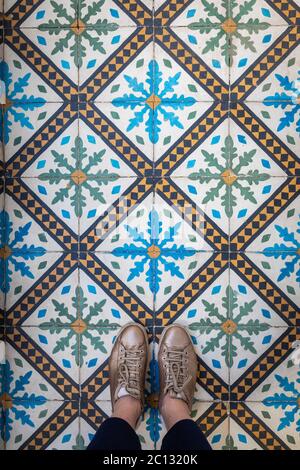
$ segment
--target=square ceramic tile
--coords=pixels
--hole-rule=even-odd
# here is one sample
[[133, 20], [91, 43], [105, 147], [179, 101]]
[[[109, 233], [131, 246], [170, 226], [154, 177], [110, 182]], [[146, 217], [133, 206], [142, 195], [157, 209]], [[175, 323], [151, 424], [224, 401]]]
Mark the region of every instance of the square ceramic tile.
[[[79, 68], [82, 63], [81, 49], [80, 48], [79, 37], [72, 28], [57, 28], [51, 19], [48, 22], [44, 22], [37, 28], [27, 27], [20, 32], [24, 40], [30, 42], [31, 46], [37, 55], [46, 56], [50, 58], [53, 65], [58, 71], [59, 76], [71, 85], [76, 93], [79, 81]], [[37, 69], [40, 74], [46, 73], [45, 65], [42, 69]], [[23, 25], [30, 24], [30, 18]], [[5, 56], [7, 60], [9, 52]]]
[[[136, 105], [136, 103], [125, 102], [126, 114], [124, 114], [124, 109], [120, 108], [118, 98], [116, 102], [106, 103], [100, 102], [90, 103], [80, 103], [80, 114], [86, 119], [95, 127], [100, 129], [104, 136], [108, 137], [112, 146], [123, 153], [125, 158], [130, 158], [133, 163], [135, 168], [142, 171], [145, 169], [152, 174], [153, 156], [154, 152], [152, 138], [152, 131], [153, 111], [151, 107], [144, 103]], [[122, 116], [126, 116], [125, 120]]]
[[[277, 61], [276, 66], [262, 82], [247, 97], [247, 101], [262, 101], [267, 106], [269, 106], [269, 110], [275, 110], [277, 106], [283, 110], [288, 109], [287, 105], [296, 105], [299, 85], [299, 76], [298, 72], [300, 64], [299, 57], [299, 48], [298, 41], [299, 32], [290, 38], [293, 39], [292, 46], [290, 54], [286, 55], [282, 54], [282, 57]], [[292, 35], [292, 31], [286, 31]], [[293, 123], [292, 119], [289, 123]]]
[[144, 22], [151, 24], [152, 12], [152, 0], [143, 0], [137, 5], [125, 2], [123, 6], [113, 0], [106, 0], [97, 4], [92, 0], [79, 0], [79, 24], [85, 26], [92, 27], [90, 28], [102, 27], [106, 33], [117, 30], [121, 26], [134, 26], [137, 24], [143, 24], [143, 17], [145, 18]]
[[[136, 73], [139, 77], [139, 80], [147, 86], [150, 74], [152, 75], [151, 65], [154, 53], [153, 38], [153, 31], [152, 27], [143, 28], [123, 25], [119, 27], [117, 24], [104, 34], [103, 27], [88, 29], [80, 28], [77, 33], [79, 74], [80, 96], [81, 101], [96, 101], [109, 102], [113, 100], [126, 101], [134, 101], [145, 98], [145, 93], [141, 93], [141, 84], [138, 88]], [[127, 49], [125, 54], [122, 48]]]
[[[203, 236], [206, 243], [201, 244], [198, 249], [207, 250], [212, 249], [226, 251], [226, 246], [228, 241], [230, 209], [230, 191], [231, 187], [225, 183], [223, 177], [202, 177], [200, 168], [200, 172], [193, 172], [191, 178], [185, 177], [172, 177], [163, 179], [156, 185], [156, 194], [171, 202], [171, 207], [182, 215], [187, 222]], [[219, 238], [216, 234], [219, 233]], [[182, 202], [181, 196], [184, 202]]]
[[110, 308], [105, 314], [109, 314], [114, 321], [121, 321], [121, 324], [131, 321], [137, 321], [150, 328], [153, 321], [153, 294], [146, 288], [146, 284], [144, 280], [140, 279], [138, 283], [130, 282], [126, 281], [128, 275], [127, 270], [127, 263], [123, 263], [122, 269], [116, 257], [109, 253], [104, 253], [100, 252], [90, 253], [81, 252], [79, 255], [80, 274], [79, 278], [83, 283], [83, 289], [89, 299], [93, 292], [103, 296]]
[[299, 448], [298, 383], [299, 296], [298, 187], [299, 182], [297, 89], [299, 2], [193, 0], [186, 2], [147, 0], [120, 2], [115, 0], [62, 2], [4, 0], [5, 35], [0, 76], [5, 83], [6, 95], [2, 101], [2, 184], [0, 188], [1, 224], [0, 268], [2, 273], [0, 308], [0, 339], [6, 338], [0, 373], [1, 446], [11, 449], [85, 449], [101, 423], [111, 415], [108, 358], [116, 336], [123, 324], [133, 320], [147, 327], [151, 355], [146, 381], [144, 418], [137, 432], [144, 449], [159, 449], [166, 430], [159, 412], [158, 340], [165, 325], [179, 322], [188, 328], [199, 359], [193, 416], [215, 450]]
[[[38, 450], [55, 449], [59, 450], [66, 449], [71, 450], [71, 446], [76, 444], [75, 435], [73, 442], [72, 435], [76, 433], [76, 423], [68, 423], [79, 412], [79, 402], [71, 402], [49, 401], [43, 400], [41, 395], [38, 402], [17, 401], [12, 403], [12, 406], [5, 410], [6, 430], [5, 435], [6, 441], [5, 445], [7, 450]], [[51, 433], [51, 439], [48, 438]]]
[[[27, 179], [7, 178], [6, 183], [5, 210], [5, 225], [6, 229], [5, 234], [5, 243], [9, 245], [12, 252], [16, 247], [18, 251], [28, 251], [36, 252], [36, 257], [40, 256], [46, 251], [76, 251], [78, 247], [78, 241], [77, 237], [78, 229], [75, 221], [68, 214], [64, 214], [63, 210], [70, 211], [71, 202], [67, 199], [67, 205], [62, 208], [62, 212], [57, 208], [52, 209], [49, 206], [48, 190], [52, 196], [52, 201], [57, 202], [60, 196], [64, 202], [65, 197], [64, 188], [62, 183], [59, 194], [55, 194], [55, 187], [50, 185], [50, 189], [46, 188], [38, 179], [32, 178]], [[31, 239], [25, 238], [30, 234], [34, 234]], [[15, 237], [12, 236], [14, 231], [16, 232]]]
[[[229, 81], [229, 65], [226, 59], [226, 55], [219, 50], [213, 52], [215, 48], [208, 45], [213, 42], [212, 37], [219, 34], [219, 28], [200, 28], [198, 31], [180, 27], [165, 28], [155, 28], [155, 43], [154, 54], [157, 65], [154, 77], [154, 82], [158, 91], [160, 88], [161, 98], [164, 100], [178, 99], [187, 103], [193, 99], [200, 101], [211, 101], [215, 98], [214, 93], [226, 92]], [[174, 92], [175, 94], [169, 96], [167, 92]], [[183, 42], [185, 44], [183, 55], [182, 48]], [[167, 85], [172, 85], [170, 89], [166, 88]], [[204, 66], [204, 64], [208, 66], [208, 72]], [[219, 85], [219, 89], [214, 87]], [[225, 46], [227, 43], [225, 38]]]
[[[276, 154], [282, 153], [284, 158], [294, 162], [289, 165], [294, 175], [296, 170], [298, 174], [300, 166], [299, 161], [299, 152], [297, 148], [297, 141], [299, 137], [299, 131], [297, 122], [299, 110], [294, 98], [292, 98], [285, 101], [265, 100], [261, 102], [247, 102], [246, 107], [246, 114], [250, 116], [248, 122], [251, 119], [253, 123], [262, 134], [261, 135], [270, 139], [270, 144], [275, 144]], [[248, 114], [248, 109], [250, 110]]]
[[[233, 91], [238, 86], [238, 82], [243, 82], [244, 79], [252, 70], [251, 66], [261, 61], [264, 56], [268, 54], [273, 45], [285, 40], [288, 35], [289, 29], [285, 26], [270, 26], [266, 21], [258, 21], [254, 28], [252, 24], [229, 25], [231, 38], [229, 58], [230, 64], [230, 81]], [[260, 73], [264, 74], [264, 67], [262, 67]], [[252, 23], [256, 20], [252, 18]], [[259, 65], [256, 69], [260, 70]]]
[[225, 450], [263, 450], [262, 445], [258, 443], [255, 436], [247, 432], [241, 424], [240, 424], [231, 417], [230, 416], [229, 423], [230, 433], [226, 436], [225, 443], [222, 449]]
[[36, 7], [30, 0], [26, 0], [23, 2], [12, 0], [4, 0], [4, 12], [8, 23], [13, 27], [17, 26], [21, 28], [30, 27], [38, 27], [42, 24], [52, 21], [52, 27], [57, 26], [55, 27], [62, 28], [69, 27], [73, 24], [75, 24], [78, 17], [78, 1], [71, 2], [67, 5], [60, 1], [52, 3], [44, 0]]
[[255, 263], [268, 279], [276, 285], [281, 292], [289, 298], [292, 303], [299, 305], [299, 261], [299, 222], [297, 221], [298, 203], [297, 193], [291, 193], [290, 203], [286, 205], [276, 219], [265, 225], [264, 229], [260, 233], [252, 242], [247, 249], [247, 255], [251, 261]]
[[[76, 348], [65, 348], [69, 340], [67, 331], [59, 331], [57, 338], [53, 335], [54, 329], [50, 330], [46, 328], [30, 327], [18, 328], [8, 327], [6, 335], [6, 367], [4, 371], [4, 386], [11, 384], [11, 392], [15, 390], [11, 382], [14, 375], [16, 381], [21, 374], [24, 379], [20, 377], [21, 382], [24, 381], [23, 385], [27, 385], [24, 395], [17, 395], [18, 398], [28, 400], [40, 390], [45, 391], [45, 400], [65, 400], [72, 399], [77, 400], [79, 397], [79, 366], [76, 365]], [[25, 390], [22, 386], [20, 392]], [[32, 380], [28, 379], [32, 376]]]
[[[126, 252], [122, 258], [113, 253], [94, 252], [91, 262], [88, 255], [86, 262], [88, 266], [91, 263], [95, 264], [95, 269], [106, 274], [109, 283], [117, 296], [119, 289], [127, 303], [131, 303], [131, 297], [135, 300], [134, 305], [135, 309], [138, 309], [138, 313], [143, 319], [147, 318], [149, 322], [153, 313], [154, 303], [154, 294], [149, 287], [150, 279], [148, 274], [149, 266], [147, 269], [147, 260], [143, 263], [139, 262], [140, 255], [127, 255]], [[138, 262], [138, 267], [135, 266]], [[138, 268], [140, 272], [137, 273]], [[141, 270], [143, 266], [143, 271]]]
[[[117, 181], [109, 182], [106, 192], [106, 202], [100, 206], [95, 204], [93, 194], [86, 191], [88, 197], [87, 202], [88, 206], [80, 218], [80, 249], [83, 251], [87, 250], [106, 252], [114, 252], [116, 257], [121, 255], [115, 251], [123, 242], [128, 242], [135, 240], [134, 234], [136, 219], [140, 222], [147, 222], [147, 218], [153, 206], [153, 187], [152, 182], [146, 179], [130, 178], [121, 178]], [[93, 186], [97, 185], [97, 180], [92, 182]], [[135, 249], [134, 244], [132, 244], [133, 251]], [[125, 247], [127, 252], [127, 244], [125, 243]]]
[[231, 213], [230, 216], [230, 233], [232, 238], [235, 238], [252, 219], [253, 214], [262, 213], [265, 207], [267, 207], [273, 199], [286, 185], [289, 179], [280, 177], [276, 178], [271, 177], [261, 169], [261, 171], [257, 170], [250, 175], [243, 177], [237, 177], [233, 175], [228, 178], [229, 183], [228, 190], [228, 201]]
[[299, 409], [298, 405], [299, 395], [299, 349], [293, 347], [295, 344], [294, 340], [299, 340], [299, 332], [295, 335], [295, 330], [291, 330], [290, 335], [290, 340], [294, 342], [287, 344], [288, 336], [283, 342], [278, 344], [277, 348], [283, 347], [285, 352], [282, 360], [277, 361], [275, 365], [268, 371], [261, 370], [262, 375], [261, 379], [254, 388], [253, 392], [248, 395], [246, 402], [238, 404], [231, 404], [231, 413], [232, 417], [237, 424], [242, 426], [246, 432], [244, 437], [244, 441], [249, 440], [249, 444], [254, 439], [262, 448], [271, 450], [294, 449], [298, 448], [299, 432]]
[[80, 418], [78, 417], [69, 423], [65, 428], [60, 430], [55, 434], [54, 439], [52, 437], [51, 443], [46, 444], [45, 450], [84, 450], [85, 446], [84, 445], [84, 440], [81, 434], [80, 429]]

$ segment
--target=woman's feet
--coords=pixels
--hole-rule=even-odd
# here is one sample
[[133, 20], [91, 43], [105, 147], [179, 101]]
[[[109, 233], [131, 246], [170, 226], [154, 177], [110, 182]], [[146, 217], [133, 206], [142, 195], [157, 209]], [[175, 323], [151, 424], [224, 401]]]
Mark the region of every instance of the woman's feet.
[[[196, 383], [197, 359], [191, 339], [186, 330], [179, 325], [173, 325], [166, 328], [162, 334], [159, 346], [158, 357], [160, 380], [160, 396], [159, 407], [168, 430], [177, 422], [183, 419], [189, 419]], [[134, 323], [129, 323], [122, 328], [117, 338], [109, 360], [110, 383], [113, 412], [113, 416], [125, 419], [134, 429], [144, 406], [144, 389], [148, 357], [148, 342], [146, 330], [141, 325]]]

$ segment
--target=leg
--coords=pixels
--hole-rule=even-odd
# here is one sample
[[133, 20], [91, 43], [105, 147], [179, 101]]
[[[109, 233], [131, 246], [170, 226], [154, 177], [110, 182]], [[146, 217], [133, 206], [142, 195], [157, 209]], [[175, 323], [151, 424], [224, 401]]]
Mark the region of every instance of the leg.
[[146, 331], [140, 325], [132, 323], [124, 326], [121, 330], [116, 341], [111, 354], [109, 362], [110, 387], [113, 412], [112, 417], [108, 419], [101, 425], [89, 446], [87, 450], [140, 450], [141, 446], [137, 435], [135, 432], [135, 428], [144, 405], [144, 389], [148, 350], [148, 343]]
[[196, 382], [197, 364], [197, 359], [191, 339], [186, 330], [178, 324], [165, 329], [161, 337], [158, 354], [160, 377], [161, 392], [160, 397], [160, 410], [168, 432], [163, 440], [162, 450], [167, 451], [171, 450], [176, 451], [188, 451], [211, 450], [209, 443], [202, 432], [197, 425], [190, 417]]
[[128, 422], [120, 418], [110, 417], [100, 427], [86, 450], [101, 450], [105, 451], [126, 450], [130, 450], [137, 451], [141, 450], [141, 445], [138, 437], [135, 431], [128, 423]]

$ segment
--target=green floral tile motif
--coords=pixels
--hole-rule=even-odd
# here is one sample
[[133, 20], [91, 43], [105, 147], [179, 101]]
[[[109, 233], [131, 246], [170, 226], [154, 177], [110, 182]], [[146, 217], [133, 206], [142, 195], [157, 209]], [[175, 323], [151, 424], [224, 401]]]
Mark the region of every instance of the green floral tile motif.
[[[240, 346], [245, 352], [249, 351], [254, 354], [258, 353], [250, 336], [261, 334], [260, 333], [269, 329], [269, 325], [256, 319], [252, 320], [251, 315], [255, 307], [256, 301], [246, 302], [242, 305], [238, 305], [237, 300], [237, 296], [231, 286], [226, 287], [226, 294], [222, 299], [222, 305], [226, 311], [226, 316], [220, 313], [218, 306], [205, 300], [202, 300], [204, 309], [208, 314], [208, 319], [201, 319], [197, 322], [190, 323], [189, 328], [193, 331], [203, 331], [209, 333], [215, 330], [214, 336], [207, 342], [205, 347], [201, 353], [205, 354], [210, 351], [213, 351], [220, 346], [220, 342], [222, 338], [226, 339], [225, 343], [221, 348], [221, 355], [225, 357], [225, 362], [228, 367], [232, 367], [235, 359], [238, 355], [238, 350]], [[242, 336], [240, 332], [246, 332], [247, 336]]]
[[[221, 5], [216, 5], [214, 1], [200, 0], [208, 16], [204, 19], [200, 17], [198, 21], [193, 22], [188, 25], [189, 29], [198, 33], [204, 37], [205, 46], [202, 51], [204, 55], [221, 47], [222, 54], [225, 58], [226, 64], [230, 66], [233, 64], [233, 58], [237, 55], [238, 47], [242, 47], [246, 51], [256, 52], [255, 37], [259, 32], [267, 29], [271, 25], [266, 21], [262, 21], [258, 18], [251, 18], [245, 21], [245, 17], [252, 11], [257, 0], [252, 0], [241, 2], [231, 1], [231, 14], [228, 0], [221, 1]], [[220, 28], [215, 28], [215, 35], [208, 40], [205, 40], [205, 36], [216, 24], [220, 24]], [[236, 44], [232, 39], [236, 39]], [[228, 36], [230, 40], [227, 41]]]
[[[43, 173], [38, 176], [41, 181], [46, 181], [50, 184], [57, 185], [63, 182], [67, 183], [55, 193], [55, 197], [50, 201], [54, 205], [62, 202], [66, 199], [70, 198], [71, 204], [74, 208], [75, 215], [78, 217], [82, 216], [83, 210], [87, 203], [86, 192], [94, 200], [101, 204], [107, 203], [100, 188], [100, 187], [118, 179], [117, 173], [111, 173], [106, 169], [97, 169], [96, 172], [94, 167], [101, 163], [106, 150], [100, 150], [92, 155], [88, 155], [87, 150], [84, 146], [82, 139], [76, 136], [74, 146], [71, 150], [71, 156], [74, 161], [73, 166], [63, 154], [53, 150], [52, 153], [54, 160], [58, 167], [54, 170], [50, 169], [47, 173]], [[91, 182], [96, 183], [95, 187], [91, 186]]]
[[197, 172], [193, 172], [188, 176], [191, 180], [199, 182], [200, 185], [210, 182], [216, 183], [207, 190], [205, 196], [202, 201], [202, 204], [213, 202], [217, 199], [221, 199], [221, 205], [225, 208], [225, 212], [228, 217], [232, 217], [233, 213], [233, 209], [242, 199], [256, 205], [257, 203], [255, 192], [250, 188], [270, 178], [268, 174], [261, 172], [257, 169], [251, 170], [247, 173], [247, 178], [238, 178], [239, 173], [246, 167], [252, 163], [256, 153], [256, 149], [245, 151], [240, 156], [238, 153], [231, 136], [227, 136], [224, 141], [224, 145], [221, 149], [222, 164], [219, 159], [213, 152], [211, 153], [205, 150], [200, 150], [209, 168], [204, 170], [200, 168]]
[[[83, 63], [83, 59], [86, 55], [86, 44], [90, 46], [96, 53], [102, 54], [106, 53], [101, 37], [106, 35], [118, 29], [118, 24], [101, 17], [102, 8], [105, 0], [100, 0], [89, 5], [87, 13], [78, 21], [73, 19], [77, 13], [79, 0], [71, 0], [70, 5], [74, 11], [74, 15], [68, 14], [64, 4], [51, 0], [51, 4], [53, 8], [53, 12], [56, 17], [38, 26], [40, 32], [46, 32], [50, 35], [58, 36], [55, 45], [51, 52], [52, 55], [63, 54], [66, 49], [70, 49], [71, 55], [77, 67], [81, 67]], [[97, 35], [92, 36], [86, 26], [93, 18], [97, 18], [95, 25], [97, 28]], [[61, 36], [61, 29], [66, 27], [67, 24], [69, 28], [64, 36]], [[81, 2], [82, 6], [85, 5], [85, 2]]]
[[[107, 334], [111, 331], [115, 331], [120, 325], [116, 323], [112, 323], [107, 319], [99, 318], [104, 308], [106, 303], [105, 299], [98, 301], [88, 307], [87, 300], [81, 287], [76, 287], [75, 295], [72, 299], [72, 306], [77, 314], [71, 314], [67, 305], [59, 302], [53, 299], [52, 301], [58, 316], [57, 318], [40, 324], [41, 329], [50, 333], [50, 335], [55, 335], [62, 332], [62, 328], [65, 328], [65, 335], [58, 340], [56, 342], [52, 352], [54, 354], [63, 351], [67, 348], [71, 348], [72, 354], [76, 359], [76, 364], [82, 366], [88, 350], [86, 343], [90, 344], [94, 351], [99, 351], [103, 353], [107, 353], [104, 343], [100, 336]], [[97, 336], [93, 336], [89, 330], [90, 328], [97, 329]]]

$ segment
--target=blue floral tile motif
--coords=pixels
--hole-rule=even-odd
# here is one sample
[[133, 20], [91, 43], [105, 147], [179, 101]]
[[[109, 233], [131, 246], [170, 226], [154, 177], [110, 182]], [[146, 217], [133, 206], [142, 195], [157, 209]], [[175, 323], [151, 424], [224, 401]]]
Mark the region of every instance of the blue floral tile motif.
[[30, 231], [32, 223], [30, 222], [27, 223], [18, 227], [14, 226], [9, 215], [5, 210], [0, 213], [0, 223], [1, 231], [0, 250], [1, 254], [0, 261], [0, 268], [1, 272], [5, 273], [5, 282], [1, 284], [0, 288], [2, 291], [7, 293], [10, 289], [13, 272], [20, 272], [21, 276], [34, 279], [34, 275], [27, 264], [27, 260], [33, 260], [44, 255], [46, 251], [44, 247], [30, 244]]
[[23, 127], [30, 129], [35, 129], [28, 114], [28, 111], [34, 111], [45, 106], [46, 100], [43, 96], [32, 95], [33, 90], [30, 84], [31, 73], [26, 73], [18, 78], [16, 81], [13, 81], [13, 77], [8, 64], [3, 61], [0, 64], [0, 78], [4, 81], [6, 88], [6, 104], [3, 122], [4, 122], [3, 128], [0, 129], [0, 140], [6, 144], [9, 142], [13, 124], [19, 123]]
[[5, 408], [5, 419], [4, 434], [2, 437], [6, 442], [10, 439], [13, 421], [18, 421], [23, 426], [28, 426], [34, 428], [34, 424], [29, 411], [46, 404], [46, 398], [42, 395], [38, 395], [34, 393], [28, 393], [26, 390], [32, 379], [32, 371], [26, 372], [18, 377], [15, 377], [8, 361], [6, 361], [5, 371], [2, 400], [3, 400]]
[[300, 236], [299, 238], [300, 230], [300, 222], [298, 222], [298, 229], [293, 232], [292, 230], [287, 227], [283, 227], [279, 225], [275, 225], [275, 228], [278, 233], [279, 238], [282, 240], [282, 244], [275, 243], [271, 246], [264, 248], [263, 252], [267, 257], [277, 259], [284, 261], [284, 266], [280, 270], [280, 274], [277, 278], [277, 283], [285, 279], [290, 277], [294, 272], [296, 276], [296, 282], [300, 282]]
[[195, 254], [195, 249], [187, 247], [183, 245], [178, 246], [174, 242], [174, 238], [178, 232], [180, 224], [179, 222], [162, 233], [162, 223], [159, 218], [158, 213], [154, 208], [149, 214], [148, 229], [146, 233], [139, 231], [138, 227], [125, 226], [129, 235], [135, 243], [126, 243], [121, 247], [114, 248], [112, 252], [115, 256], [127, 259], [129, 256], [131, 259], [140, 258], [134, 263], [134, 267], [130, 269], [130, 274], [127, 280], [130, 281], [145, 273], [147, 282], [152, 293], [156, 293], [159, 291], [161, 279], [163, 271], [170, 272], [172, 276], [183, 279], [184, 277], [177, 262]]
[[296, 431], [300, 433], [300, 410], [299, 406], [300, 396], [300, 370], [297, 374], [298, 377], [294, 380], [287, 376], [282, 376], [279, 374], [275, 374], [275, 378], [279, 386], [281, 393], [274, 392], [263, 400], [263, 404], [268, 407], [272, 407], [276, 409], [280, 409], [282, 412], [282, 416], [280, 419], [280, 423], [277, 428], [278, 432], [291, 426], [295, 421], [296, 425]]
[[295, 80], [290, 80], [287, 75], [275, 74], [275, 77], [279, 84], [281, 92], [277, 92], [273, 95], [268, 96], [264, 98], [263, 102], [265, 106], [272, 107], [276, 109], [281, 108], [283, 116], [279, 120], [277, 131], [279, 132], [286, 128], [291, 126], [295, 121], [296, 127], [296, 131], [300, 134], [300, 105], [298, 101], [298, 97], [300, 82], [300, 71], [298, 71], [299, 77]]
[[195, 103], [195, 97], [179, 95], [175, 92], [181, 76], [180, 72], [175, 73], [175, 75], [169, 76], [167, 80], [162, 80], [162, 73], [156, 60], [150, 60], [148, 67], [146, 86], [141, 82], [139, 82], [137, 78], [126, 75], [124, 76], [132, 92], [121, 97], [114, 98], [112, 102], [115, 106], [133, 110], [137, 109], [134, 114], [134, 118], [131, 118], [126, 131], [130, 131], [143, 123], [148, 134], [149, 138], [152, 143], [157, 143], [161, 132], [161, 120], [169, 122], [172, 127], [182, 129], [183, 127], [180, 118], [180, 112]]
[[282, 291], [284, 291], [294, 303], [299, 304], [299, 300], [298, 295], [300, 279], [300, 231], [299, 200], [297, 197], [274, 221], [271, 225], [270, 225], [251, 243], [247, 249], [247, 256], [257, 264]]

